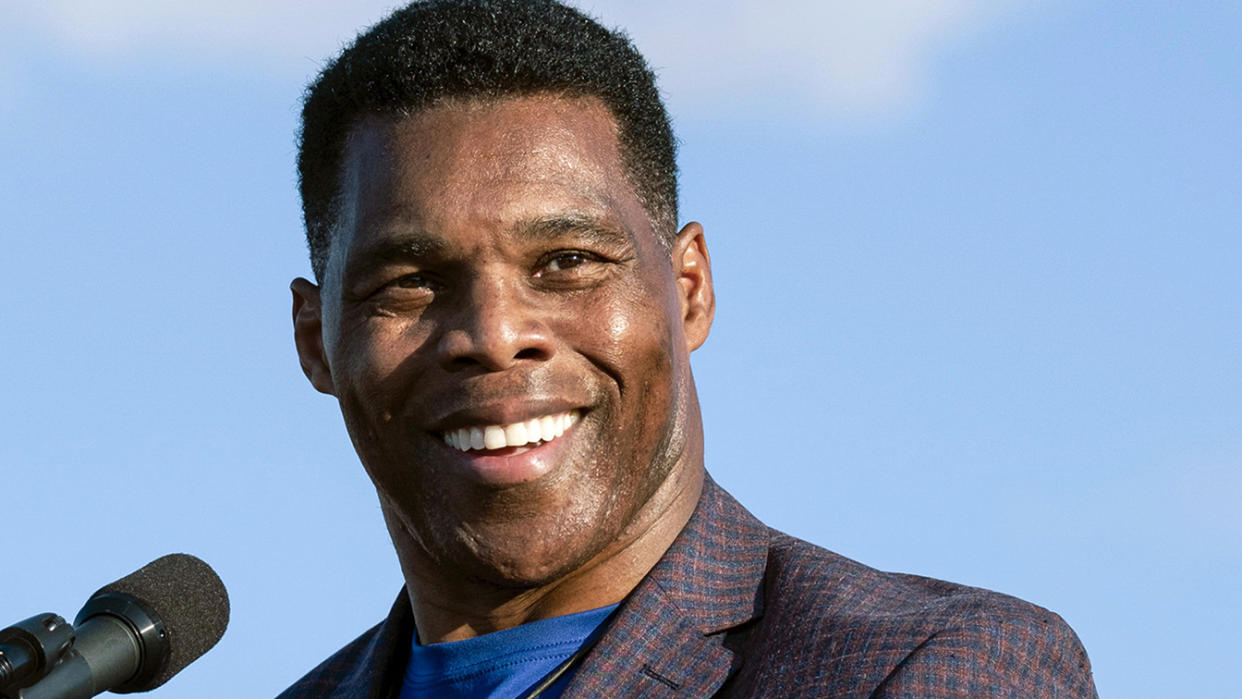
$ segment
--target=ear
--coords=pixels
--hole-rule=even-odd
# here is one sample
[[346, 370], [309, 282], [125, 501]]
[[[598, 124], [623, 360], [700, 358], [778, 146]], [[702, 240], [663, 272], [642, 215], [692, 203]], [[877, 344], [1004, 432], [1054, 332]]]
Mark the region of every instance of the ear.
[[707, 338], [714, 317], [715, 299], [708, 252], [702, 226], [696, 222], [690, 222], [682, 229], [673, 244], [672, 261], [679, 292], [684, 332], [687, 343], [687, 349], [693, 351], [702, 345]]
[[322, 334], [322, 308], [319, 288], [305, 278], [297, 278], [291, 283], [292, 299], [292, 312], [295, 344], [302, 369], [314, 388], [323, 393], [333, 395], [333, 388], [330, 368], [325, 355]]

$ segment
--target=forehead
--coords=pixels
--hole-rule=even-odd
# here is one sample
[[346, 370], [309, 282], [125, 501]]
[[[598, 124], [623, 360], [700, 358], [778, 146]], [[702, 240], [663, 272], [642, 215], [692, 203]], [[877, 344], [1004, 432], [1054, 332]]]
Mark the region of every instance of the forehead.
[[420, 227], [448, 230], [457, 225], [493, 226], [523, 218], [557, 215], [569, 212], [646, 222], [647, 217], [631, 185], [620, 155], [616, 122], [610, 110], [599, 99], [541, 95], [486, 100], [478, 99], [445, 101], [405, 117], [368, 116], [351, 130], [343, 165], [343, 219], [352, 219], [354, 231], [367, 231], [395, 219], [417, 222]]

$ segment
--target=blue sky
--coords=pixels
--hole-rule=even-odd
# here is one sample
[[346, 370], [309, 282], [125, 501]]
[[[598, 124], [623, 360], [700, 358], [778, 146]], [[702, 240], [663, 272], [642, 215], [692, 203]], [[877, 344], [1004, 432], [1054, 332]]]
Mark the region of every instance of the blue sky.
[[[1242, 693], [1231, 642], [1242, 623], [1242, 203], [1242, 10], [1234, 3], [1006, 2], [582, 2], [607, 23], [625, 25], [659, 71], [681, 143], [683, 215], [705, 223], [720, 301], [712, 338], [693, 358], [706, 420], [708, 465], [715, 478], [768, 523], [879, 568], [924, 574], [1013, 593], [1062, 613], [1086, 643], [1104, 697], [1230, 696]], [[0, 195], [5, 274], [0, 276], [0, 463], [8, 533], [0, 624], [48, 610], [72, 616], [92, 590], [169, 551], [189, 551], [212, 563], [230, 589], [234, 620], [221, 645], [159, 691], [159, 696], [270, 696], [383, 615], [401, 583], [373, 495], [332, 403], [305, 384], [292, 349], [287, 281], [307, 273], [292, 164], [299, 92], [323, 59], [384, 10], [384, 2], [155, 3], [54, 1], [0, 8]]]

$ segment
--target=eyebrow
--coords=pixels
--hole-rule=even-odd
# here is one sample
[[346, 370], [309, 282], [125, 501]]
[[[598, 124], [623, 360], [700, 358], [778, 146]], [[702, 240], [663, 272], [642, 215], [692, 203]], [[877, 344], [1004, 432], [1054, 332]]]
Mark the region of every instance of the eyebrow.
[[628, 247], [632, 245], [631, 236], [621, 227], [592, 215], [577, 213], [567, 213], [530, 219], [517, 224], [514, 229], [516, 236], [539, 239], [555, 239], [570, 235], [603, 245]]
[[351, 255], [346, 270], [346, 278], [350, 278], [382, 264], [392, 262], [403, 262], [422, 259], [442, 254], [446, 246], [441, 239], [421, 231], [410, 231], [383, 238], [367, 245], [355, 254]]

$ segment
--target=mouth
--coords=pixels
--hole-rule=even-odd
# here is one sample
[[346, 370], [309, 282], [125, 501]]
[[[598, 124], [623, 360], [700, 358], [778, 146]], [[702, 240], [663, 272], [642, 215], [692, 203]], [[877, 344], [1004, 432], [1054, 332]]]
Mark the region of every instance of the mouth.
[[440, 435], [448, 446], [463, 452], [485, 452], [517, 447], [540, 446], [558, 439], [581, 418], [580, 410], [576, 409], [537, 417], [524, 421], [501, 425], [475, 425], [448, 430]]

